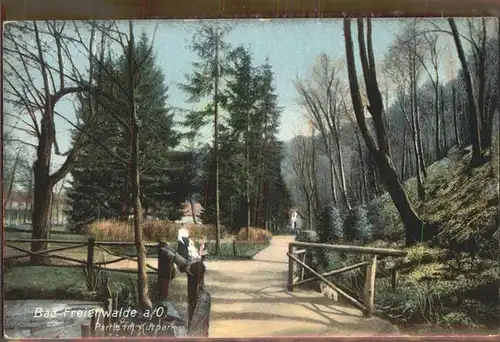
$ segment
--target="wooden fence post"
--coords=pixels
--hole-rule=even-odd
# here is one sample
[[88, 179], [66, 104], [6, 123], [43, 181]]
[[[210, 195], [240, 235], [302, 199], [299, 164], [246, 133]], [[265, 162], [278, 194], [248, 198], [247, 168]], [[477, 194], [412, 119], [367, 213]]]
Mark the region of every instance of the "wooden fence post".
[[193, 337], [209, 337], [209, 325], [211, 305], [211, 299], [209, 294], [202, 288], [199, 292], [198, 296], [198, 300], [194, 311], [192, 319], [189, 325], [188, 336]]
[[376, 277], [377, 255], [375, 254], [372, 258], [371, 265], [366, 266], [366, 273], [364, 289], [364, 305], [366, 308], [365, 317], [371, 317], [373, 313], [374, 309], [375, 282]]
[[87, 252], [87, 267], [89, 270], [93, 269], [94, 262], [94, 254], [95, 240], [93, 237], [89, 237], [88, 239]]
[[236, 241], [234, 238], [232, 246], [233, 248], [233, 256], [236, 256], [237, 254], [236, 245]]
[[200, 291], [204, 284], [204, 280], [205, 266], [200, 260], [188, 262], [186, 270], [188, 283], [188, 329], [192, 320], [194, 311], [198, 300], [198, 296]]
[[109, 336], [111, 331], [109, 327], [113, 324], [113, 320], [111, 315], [113, 307], [113, 301], [111, 297], [106, 300], [105, 309], [103, 309], [109, 313], [109, 315], [105, 315], [103, 318], [103, 327], [105, 327], [104, 334], [104, 336]]
[[90, 337], [90, 325], [88, 324], [82, 324], [81, 327], [81, 337], [83, 338]]
[[[293, 279], [294, 273], [293, 264], [293, 260], [290, 256], [289, 258], [288, 265], [288, 280], [287, 289], [289, 292], [293, 292]], [[288, 252], [291, 256], [293, 254], [294, 250], [294, 245], [291, 243], [289, 243], [289, 248]]]
[[[305, 273], [305, 268], [303, 267], [301, 267], [300, 280], [301, 281], [305, 280], [304, 279]], [[302, 262], [305, 263], [306, 263], [306, 256], [307, 252], [306, 250], [303, 254], [303, 257]]]
[[169, 247], [163, 242], [159, 242], [158, 247], [158, 296], [160, 301], [164, 301], [168, 299], [169, 283], [171, 278], [172, 272], [172, 261], [168, 253], [164, 253], [163, 249]]

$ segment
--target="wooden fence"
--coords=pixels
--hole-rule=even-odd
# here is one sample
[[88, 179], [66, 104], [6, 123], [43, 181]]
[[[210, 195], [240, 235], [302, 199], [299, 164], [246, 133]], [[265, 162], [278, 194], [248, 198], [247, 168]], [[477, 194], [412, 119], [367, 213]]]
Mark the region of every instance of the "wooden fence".
[[[125, 260], [137, 261], [137, 257], [116, 253], [108, 248], [113, 247], [136, 246], [131, 242], [120, 242], [98, 241], [89, 237], [87, 241], [39, 239], [5, 239], [5, 246], [16, 250], [24, 254], [5, 257], [3, 261], [14, 260], [34, 256], [41, 255], [70, 262], [70, 265], [55, 265], [53, 266], [79, 267], [85, 270], [91, 270]], [[208, 332], [210, 308], [210, 295], [204, 290], [204, 281], [205, 267], [202, 260], [187, 260], [169, 248], [165, 241], [154, 244], [145, 244], [145, 248], [156, 248], [158, 256], [158, 268], [148, 264], [146, 266], [157, 274], [158, 280], [158, 294], [160, 302], [167, 301], [169, 284], [174, 274], [173, 265], [176, 264], [179, 270], [187, 275], [188, 286], [188, 332], [190, 336], [208, 336]], [[33, 242], [44, 242], [61, 245], [72, 245], [33, 252], [27, 249], [12, 244], [17, 243], [30, 243]], [[48, 253], [64, 251], [83, 247], [87, 247], [86, 260]], [[96, 323], [102, 324], [105, 326], [113, 324], [109, 316], [105, 322], [97, 322], [94, 318], [89, 326], [82, 327], [82, 337], [94, 336]], [[112, 260], [95, 262], [95, 252], [98, 248], [117, 258]], [[106, 268], [107, 271], [113, 271], [137, 273], [137, 270], [123, 269], [114, 269]], [[110, 310], [118, 304], [113, 302], [111, 298], [104, 310]]]
[[[288, 281], [287, 290], [292, 292], [294, 287], [300, 285], [316, 281], [321, 281], [351, 303], [356, 307], [364, 312], [365, 316], [369, 317], [373, 314], [374, 308], [375, 284], [377, 265], [379, 261], [378, 256], [385, 257], [391, 256], [396, 257], [403, 257], [407, 255], [406, 251], [390, 249], [343, 245], [323, 244], [318, 243], [300, 242], [295, 241], [289, 244], [289, 250], [287, 254], [289, 258]], [[340, 252], [361, 254], [368, 257], [363, 259], [369, 259], [356, 264], [329, 271], [322, 274], [318, 273], [310, 266], [306, 264], [306, 254], [309, 248], [321, 248]], [[348, 294], [327, 278], [336, 275], [359, 268], [365, 268], [365, 281], [362, 302]], [[392, 285], [395, 289], [397, 281], [397, 270], [394, 266], [391, 270]], [[294, 262], [300, 266], [300, 271], [299, 280], [294, 282]], [[313, 276], [307, 279], [304, 279], [305, 270], [309, 271]], [[302, 259], [298, 258], [302, 255]]]

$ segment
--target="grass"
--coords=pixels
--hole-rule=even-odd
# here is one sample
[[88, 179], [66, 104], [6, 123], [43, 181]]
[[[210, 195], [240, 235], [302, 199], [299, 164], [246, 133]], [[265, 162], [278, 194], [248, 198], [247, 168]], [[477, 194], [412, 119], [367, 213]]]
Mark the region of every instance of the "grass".
[[[57, 299], [61, 300], [65, 299], [78, 300], [99, 300], [87, 288], [82, 268], [47, 266], [18, 266], [10, 269], [4, 273], [4, 298], [8, 300], [39, 299]], [[103, 271], [109, 278], [109, 285], [113, 293], [123, 293], [130, 289], [137, 276], [133, 273], [129, 273], [116, 271], [108, 271], [104, 269]], [[149, 276], [150, 287], [150, 291], [156, 292], [156, 276]]]

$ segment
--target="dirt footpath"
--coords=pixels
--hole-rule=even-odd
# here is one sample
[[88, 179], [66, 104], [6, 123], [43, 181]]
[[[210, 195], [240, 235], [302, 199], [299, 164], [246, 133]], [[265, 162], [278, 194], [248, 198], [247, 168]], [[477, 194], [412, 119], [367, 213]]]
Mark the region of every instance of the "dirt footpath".
[[[397, 334], [396, 329], [390, 324], [378, 318], [366, 319], [359, 310], [336, 303], [316, 292], [296, 290], [292, 292], [286, 291], [287, 272], [288, 268], [287, 257], [288, 245], [294, 238], [289, 236], [275, 236], [268, 247], [255, 256], [253, 260], [243, 261], [206, 261], [207, 270], [205, 278], [206, 289], [211, 294], [212, 302], [209, 337], [252, 337], [309, 335], [338, 336], [364, 336], [386, 334]], [[169, 291], [175, 302], [181, 304], [179, 308], [181, 312], [186, 310], [186, 276], [177, 274]], [[137, 267], [131, 262], [127, 265], [120, 263], [120, 268]], [[158, 265], [156, 259], [148, 259], [148, 263], [154, 266]]]

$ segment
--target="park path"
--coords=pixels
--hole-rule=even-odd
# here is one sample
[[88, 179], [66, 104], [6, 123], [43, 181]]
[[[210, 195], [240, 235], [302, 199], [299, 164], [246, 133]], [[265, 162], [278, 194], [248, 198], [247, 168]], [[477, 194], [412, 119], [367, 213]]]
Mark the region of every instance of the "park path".
[[[389, 323], [378, 318], [365, 319], [360, 311], [336, 302], [323, 296], [319, 292], [296, 290], [289, 293], [286, 289], [288, 264], [287, 259], [288, 244], [294, 240], [292, 236], [274, 236], [270, 245], [251, 260], [239, 261], [206, 261], [205, 287], [212, 297], [209, 337], [251, 337], [317, 335], [330, 336], [365, 336], [383, 334], [397, 334], [397, 330]], [[178, 274], [170, 286], [170, 296], [182, 312], [186, 310], [186, 278]], [[111, 266], [115, 268], [128, 268], [136, 267], [136, 263], [124, 261]], [[152, 266], [157, 266], [157, 259], [147, 259]]]

